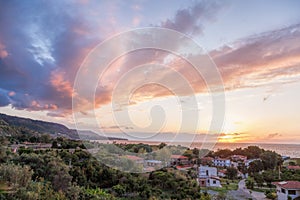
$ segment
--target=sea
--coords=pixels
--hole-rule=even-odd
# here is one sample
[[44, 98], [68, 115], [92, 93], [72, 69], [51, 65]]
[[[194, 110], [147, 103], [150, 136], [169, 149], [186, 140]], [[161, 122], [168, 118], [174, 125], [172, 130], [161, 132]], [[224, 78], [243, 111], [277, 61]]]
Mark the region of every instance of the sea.
[[[274, 151], [283, 156], [288, 156], [292, 158], [300, 158], [300, 144], [282, 144], [262, 143], [220, 143], [220, 142], [215, 144], [205, 145], [210, 147], [210, 150], [227, 149], [233, 150], [237, 148], [245, 148], [249, 146], [257, 146], [266, 150], [269, 150]], [[107, 142], [107, 141], [108, 140], [104, 141], [97, 140], [98, 141], [96, 142], [105, 143], [110, 143], [114, 142], [117, 143], [130, 144], [134, 144], [143, 143], [151, 145], [157, 145], [161, 143], [161, 141], [145, 141], [125, 140], [116, 140]], [[192, 146], [187, 144], [181, 143], [182, 146], [185, 146], [196, 147], [200, 149], [203, 147], [201, 143], [197, 144], [198, 143], [193, 143]], [[95, 142], [96, 140], [93, 140]]]
[[300, 144], [284, 144], [258, 143], [217, 143], [214, 147], [213, 149], [215, 150], [220, 149], [228, 149], [233, 150], [237, 148], [245, 148], [248, 146], [258, 146], [263, 149], [268, 150], [274, 151], [283, 156], [288, 156], [292, 158], [300, 158]]

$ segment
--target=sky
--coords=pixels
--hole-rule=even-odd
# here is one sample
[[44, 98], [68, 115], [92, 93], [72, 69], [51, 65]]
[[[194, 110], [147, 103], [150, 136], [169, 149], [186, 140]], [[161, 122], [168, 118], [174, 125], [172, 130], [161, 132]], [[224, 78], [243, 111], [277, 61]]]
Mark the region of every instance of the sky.
[[[181, 140], [189, 140], [195, 133], [202, 141], [207, 134], [221, 142], [279, 143], [300, 143], [300, 92], [300, 2], [296, 0], [264, 0], [240, 1], [236, 0], [214, 1], [147, 0], [115, 1], [72, 0], [36, 1], [0, 1], [0, 112], [13, 115], [61, 123], [71, 128], [87, 129], [111, 135], [123, 135], [130, 138], [160, 140], [172, 137], [176, 133]], [[152, 42], [151, 37], [161, 49], [144, 49], [120, 54], [135, 45], [143, 45]], [[146, 32], [147, 38], [136, 33], [145, 28], [157, 28], [158, 32]], [[200, 75], [188, 61], [192, 60], [203, 65]], [[160, 38], [166, 30], [173, 31], [174, 35]], [[103, 59], [114, 58], [108, 66], [104, 64]], [[194, 44], [200, 46], [202, 51], [192, 48]], [[183, 39], [174, 39], [176, 34], [181, 34]], [[162, 49], [174, 49], [175, 53], [169, 52]], [[92, 70], [87, 70], [91, 66], [97, 66]], [[218, 86], [219, 90], [211, 89]]]

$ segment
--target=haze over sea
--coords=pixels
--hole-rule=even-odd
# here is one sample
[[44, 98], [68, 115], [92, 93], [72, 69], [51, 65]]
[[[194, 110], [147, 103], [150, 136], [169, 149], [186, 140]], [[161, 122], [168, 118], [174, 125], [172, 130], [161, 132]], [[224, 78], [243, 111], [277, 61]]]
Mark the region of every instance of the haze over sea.
[[214, 148], [214, 150], [221, 149], [229, 149], [233, 150], [237, 148], [244, 148], [248, 146], [254, 146], [252, 145], [258, 146], [266, 150], [271, 150], [276, 152], [284, 156], [289, 156], [292, 158], [300, 158], [300, 144], [273, 144], [267, 143], [269, 144], [263, 143], [217, 143]]
[[[219, 142], [214, 145], [212, 150], [224, 149], [228, 149], [233, 150], [237, 148], [245, 148], [249, 146], [258, 146], [263, 149], [268, 150], [274, 151], [278, 153], [283, 156], [289, 156], [292, 158], [300, 158], [300, 144], [281, 144], [261, 143], [221, 143]], [[150, 141], [134, 141], [130, 140], [126, 141], [122, 140], [114, 141], [114, 142], [121, 143], [127, 143], [125, 144], [134, 143], [143, 143], [153, 145], [159, 144], [162, 142]], [[196, 147], [201, 148], [201, 143], [193, 143], [192, 147]], [[189, 144], [185, 145], [185, 143], [181, 143], [181, 145], [185, 146], [189, 146]], [[100, 141], [98, 140], [98, 142], [102, 142]], [[105, 143], [107, 142], [106, 140]]]

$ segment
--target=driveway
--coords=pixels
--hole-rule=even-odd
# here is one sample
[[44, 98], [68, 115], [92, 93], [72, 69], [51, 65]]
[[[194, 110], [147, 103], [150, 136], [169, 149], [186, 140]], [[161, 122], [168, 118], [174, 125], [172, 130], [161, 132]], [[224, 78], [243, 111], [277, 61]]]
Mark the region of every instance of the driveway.
[[261, 200], [267, 200], [267, 198], [266, 198], [264, 193], [263, 192], [259, 192], [253, 191], [251, 189], [251, 193], [250, 190], [246, 188], [246, 186], [245, 179], [244, 179], [240, 181], [238, 185], [238, 191], [242, 191], [242, 192], [247, 194], [251, 196], [249, 197], [252, 197], [252, 199]]

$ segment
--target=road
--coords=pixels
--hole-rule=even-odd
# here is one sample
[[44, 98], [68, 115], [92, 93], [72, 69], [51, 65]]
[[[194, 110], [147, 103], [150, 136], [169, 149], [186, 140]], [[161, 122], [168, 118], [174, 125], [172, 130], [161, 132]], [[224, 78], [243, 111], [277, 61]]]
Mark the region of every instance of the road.
[[262, 192], [251, 191], [251, 194], [249, 189], [248, 191], [247, 187], [246, 189], [245, 179], [244, 179], [240, 181], [238, 185], [238, 190], [243, 191], [243, 192], [248, 194], [252, 196], [253, 199], [260, 200], [267, 200], [267, 198], [266, 198], [264, 193]]

